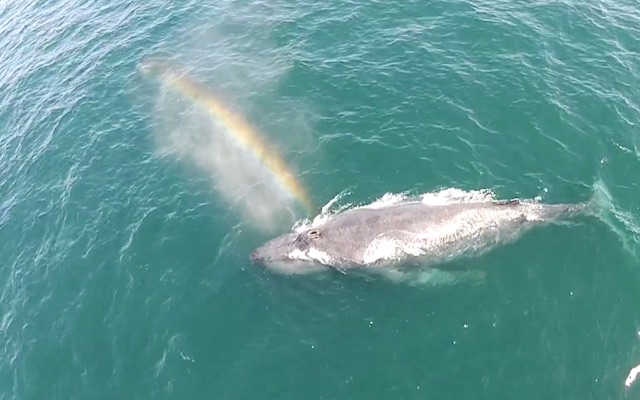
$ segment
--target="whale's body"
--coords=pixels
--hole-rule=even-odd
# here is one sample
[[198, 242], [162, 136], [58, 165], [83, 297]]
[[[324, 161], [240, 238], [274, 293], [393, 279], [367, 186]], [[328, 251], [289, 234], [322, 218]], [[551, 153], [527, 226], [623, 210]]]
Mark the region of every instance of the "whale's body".
[[441, 205], [431, 205], [416, 201], [376, 208], [356, 208], [336, 214], [321, 226], [309, 228], [301, 232], [291, 232], [271, 240], [254, 250], [251, 255], [253, 262], [283, 273], [306, 273], [328, 268], [334, 268], [343, 272], [355, 269], [381, 269], [402, 266], [439, 264], [463, 255], [478, 255], [497, 246], [515, 241], [529, 229], [539, 225], [560, 221], [587, 212], [590, 203], [566, 204], [547, 204], [510, 200], [502, 201], [464, 202]]

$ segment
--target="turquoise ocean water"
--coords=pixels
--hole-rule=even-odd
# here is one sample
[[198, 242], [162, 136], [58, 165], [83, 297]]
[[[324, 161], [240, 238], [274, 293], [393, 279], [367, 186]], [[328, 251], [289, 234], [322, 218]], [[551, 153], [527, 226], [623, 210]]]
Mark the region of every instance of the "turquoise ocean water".
[[[7, 1], [0, 3], [0, 399], [640, 399], [640, 383], [625, 388], [624, 380], [640, 358], [640, 5], [633, 1], [389, 1], [160, 1]], [[187, 70], [279, 148], [319, 208], [341, 194], [341, 203], [366, 204], [388, 193], [491, 190], [500, 198], [539, 198], [546, 202], [579, 202], [599, 192], [606, 206], [602, 218], [533, 230], [516, 243], [462, 262], [466, 267], [487, 272], [484, 280], [449, 284], [402, 283], [344, 275], [282, 276], [249, 264], [250, 250], [310, 215], [298, 209], [286, 223], [273, 224], [261, 217], [286, 205], [282, 200], [257, 195], [241, 166], [210, 133], [216, 124], [174, 91], [140, 73], [141, 61], [160, 58]]]

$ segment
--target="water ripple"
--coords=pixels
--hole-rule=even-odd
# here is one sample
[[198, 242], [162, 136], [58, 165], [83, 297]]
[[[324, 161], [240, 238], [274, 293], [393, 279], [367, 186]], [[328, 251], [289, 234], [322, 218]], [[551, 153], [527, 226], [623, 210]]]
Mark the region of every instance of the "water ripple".
[[[284, 282], [272, 277], [249, 283], [235, 281], [246, 249], [239, 239], [242, 229], [230, 216], [217, 214], [208, 190], [173, 164], [152, 156], [147, 110], [131, 99], [148, 95], [137, 84], [137, 62], [145, 55], [174, 46], [202, 74], [239, 94], [240, 101], [261, 98], [271, 108], [261, 116], [277, 131], [292, 132], [299, 127], [271, 117], [301, 106], [304, 98], [320, 114], [319, 149], [335, 151], [335, 163], [315, 163], [316, 152], [306, 162], [321, 180], [318, 190], [333, 194], [355, 183], [379, 191], [425, 178], [423, 166], [429, 166], [430, 184], [451, 183], [502, 185], [526, 192], [532, 186], [579, 186], [610, 164], [632, 175], [640, 162], [640, 141], [634, 130], [640, 122], [640, 12], [634, 2], [519, 1], [459, 0], [446, 3], [330, 2], [193, 2], [108, 3], [96, 0], [0, 3], [0, 122], [0, 233], [7, 262], [0, 270], [0, 327], [4, 340], [0, 349], [0, 382], [6, 385], [0, 397], [95, 397], [105, 391], [117, 397], [164, 396], [178, 392], [183, 377], [199, 369], [209, 347], [190, 352], [194, 340], [183, 332], [183, 318], [195, 302], [221, 316], [234, 289], [259, 289], [236, 328], [253, 318], [252, 301], [279, 311], [266, 317], [272, 324], [248, 330], [249, 346], [233, 348], [232, 369], [216, 380], [230, 391], [238, 375], [273, 348], [284, 353], [293, 339], [306, 347], [322, 345], [332, 326], [322, 323], [346, 317], [364, 321], [365, 293], [356, 284], [307, 281], [276, 290]], [[615, 200], [634, 208], [636, 183], [621, 175], [607, 178], [616, 181]], [[637, 243], [637, 215], [616, 209], [623, 230], [635, 233], [628, 246]], [[285, 87], [303, 93], [281, 101], [268, 97]], [[63, 361], [58, 369], [42, 364], [43, 357]], [[221, 326], [206, 326], [205, 332], [224, 330]], [[305, 322], [319, 329], [312, 334]]]
[[[12, 376], [14, 394], [40, 392], [41, 388], [27, 380], [39, 359], [43, 341], [52, 340], [64, 348], [81, 346], [73, 343], [73, 333], [81, 326], [73, 326], [89, 296], [95, 296], [82, 288], [99, 276], [100, 264], [94, 265], [93, 253], [104, 254], [110, 240], [104, 236], [104, 230], [130, 200], [120, 201], [122, 170], [117, 165], [115, 171], [105, 170], [114, 180], [86, 195], [93, 179], [87, 172], [104, 161], [104, 143], [122, 132], [135, 130], [135, 122], [113, 115], [96, 119], [110, 102], [103, 92], [94, 92], [100, 80], [115, 76], [111, 69], [128, 60], [119, 60], [104, 70], [103, 63], [124, 47], [145, 39], [145, 31], [155, 28], [151, 23], [131, 36], [124, 28], [147, 16], [152, 7], [128, 6], [103, 6], [98, 2], [74, 2], [49, 2], [45, 8], [35, 3], [14, 3], [3, 10], [3, 15], [12, 15], [0, 24], [0, 88], [0, 118], [8, 128], [0, 136], [0, 172], [3, 197], [0, 230], [7, 246], [22, 250], [0, 272], [4, 283], [0, 296], [2, 304], [3, 359], [8, 360], [0, 366], [0, 376]], [[73, 125], [82, 123], [87, 131], [75, 138]], [[59, 282], [65, 276], [69, 292]], [[80, 371], [87, 367], [76, 364]]]

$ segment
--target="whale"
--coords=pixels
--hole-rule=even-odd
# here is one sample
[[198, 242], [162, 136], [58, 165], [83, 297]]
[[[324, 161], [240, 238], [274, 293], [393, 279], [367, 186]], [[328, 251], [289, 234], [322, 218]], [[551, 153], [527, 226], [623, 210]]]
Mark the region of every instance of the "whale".
[[561, 223], [582, 215], [594, 215], [596, 211], [593, 200], [579, 203], [547, 204], [532, 200], [511, 199], [507, 200], [490, 199], [485, 201], [463, 202], [433, 205], [418, 201], [410, 201], [378, 207], [360, 207], [337, 212], [322, 224], [288, 232], [265, 242], [250, 253], [252, 263], [282, 274], [303, 274], [327, 270], [335, 270], [340, 272], [381, 270], [393, 268], [432, 267], [445, 264], [460, 257], [478, 256], [498, 246], [513, 243], [533, 228], [554, 223]]

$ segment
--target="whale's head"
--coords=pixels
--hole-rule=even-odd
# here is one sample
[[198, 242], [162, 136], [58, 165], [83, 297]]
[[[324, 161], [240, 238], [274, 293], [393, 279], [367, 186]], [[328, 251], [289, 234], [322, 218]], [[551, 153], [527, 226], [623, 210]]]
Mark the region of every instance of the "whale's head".
[[317, 249], [314, 245], [320, 236], [319, 229], [311, 228], [299, 233], [295, 232], [284, 234], [265, 243], [261, 246], [255, 249], [251, 254], [252, 263], [264, 266], [274, 271], [287, 274], [301, 274], [315, 272], [326, 269], [329, 261], [327, 255]]

